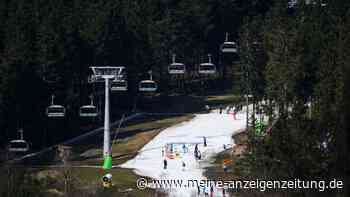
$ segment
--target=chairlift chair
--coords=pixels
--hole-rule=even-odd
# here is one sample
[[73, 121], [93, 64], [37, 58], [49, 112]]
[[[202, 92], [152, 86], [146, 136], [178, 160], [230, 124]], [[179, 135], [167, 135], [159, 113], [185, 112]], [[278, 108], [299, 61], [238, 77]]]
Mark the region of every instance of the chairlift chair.
[[85, 105], [80, 107], [79, 113], [80, 117], [94, 117], [98, 116], [98, 111], [96, 107], [95, 105], [94, 107], [93, 100], [93, 96], [91, 95], [90, 97], [91, 101], [90, 105]]
[[221, 51], [224, 53], [236, 53], [238, 52], [237, 48], [237, 44], [234, 42], [224, 42], [221, 46]]
[[157, 91], [157, 89], [158, 87], [156, 82], [154, 81], [153, 80], [152, 71], [149, 71], [150, 77], [150, 79], [148, 80], [143, 80], [139, 82], [139, 91], [142, 92], [153, 92]]
[[128, 89], [128, 85], [126, 80], [113, 80], [111, 84], [111, 91], [127, 91]]
[[86, 105], [81, 107], [80, 108], [80, 112], [79, 110], [80, 117], [96, 117], [98, 114], [96, 106], [90, 105]]
[[186, 71], [186, 67], [183, 63], [179, 63], [175, 61], [176, 56], [177, 55], [173, 54], [172, 62], [168, 67], [168, 73], [171, 74], [184, 74]]
[[139, 91], [142, 92], [153, 92], [157, 91], [157, 83], [155, 81], [151, 80], [142, 80], [139, 84]]
[[211, 56], [212, 55], [208, 54], [209, 61], [206, 63], [201, 63], [199, 66], [199, 71], [197, 71], [201, 74], [215, 74], [216, 72], [216, 67], [211, 61]]
[[184, 74], [186, 69], [185, 70], [185, 65], [182, 63], [172, 63], [168, 68], [168, 73], [171, 74]]
[[51, 105], [47, 107], [46, 111], [47, 117], [64, 117], [65, 115], [65, 107], [64, 107], [60, 105], [54, 105], [54, 95], [52, 95], [51, 100]]
[[47, 111], [46, 112], [48, 117], [64, 117], [65, 115], [65, 108], [63, 106], [59, 105], [50, 105], [47, 109]]
[[18, 132], [20, 133], [20, 139], [12, 140], [9, 142], [8, 151], [11, 152], [25, 152], [29, 151], [29, 145], [23, 138], [23, 130], [20, 129]]
[[9, 144], [9, 146], [8, 150], [11, 152], [27, 152], [29, 149], [29, 144], [24, 140], [11, 140]]
[[226, 35], [225, 42], [221, 45], [220, 49], [221, 48], [222, 53], [236, 53], [238, 52], [237, 45], [235, 42], [232, 42], [228, 41], [228, 33], [226, 33]]

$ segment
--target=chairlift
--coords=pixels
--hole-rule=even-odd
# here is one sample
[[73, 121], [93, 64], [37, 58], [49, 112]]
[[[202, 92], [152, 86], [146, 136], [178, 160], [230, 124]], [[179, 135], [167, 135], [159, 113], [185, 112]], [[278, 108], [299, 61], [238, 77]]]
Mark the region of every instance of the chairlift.
[[25, 152], [29, 151], [29, 145], [23, 138], [23, 131], [21, 128], [18, 132], [20, 133], [20, 139], [13, 140], [12, 139], [9, 143], [8, 151], [11, 152]]
[[126, 80], [116, 80], [116, 79], [112, 81], [111, 86], [111, 91], [127, 91], [128, 89], [128, 85]]
[[150, 79], [148, 80], [143, 80], [139, 82], [139, 91], [142, 92], [153, 92], [157, 91], [158, 85], [157, 87], [157, 83], [151, 78], [153, 78], [152, 75], [152, 71], [149, 71], [150, 77]]
[[208, 54], [209, 61], [206, 63], [201, 63], [199, 66], [199, 73], [202, 74], [215, 74], [216, 72], [216, 67], [211, 61], [211, 56], [212, 55]]
[[172, 62], [168, 67], [168, 73], [171, 74], [184, 74], [186, 70], [186, 68], [184, 64], [182, 63], [177, 63], [175, 60], [176, 56], [177, 55], [173, 54]]
[[64, 107], [60, 105], [54, 105], [54, 97], [56, 96], [52, 95], [51, 100], [51, 105], [47, 107], [46, 112], [47, 116], [50, 117], [64, 117], [65, 115], [65, 107]]
[[93, 100], [93, 96], [91, 95], [90, 97], [91, 101], [90, 105], [85, 105], [80, 107], [79, 113], [80, 117], [94, 117], [98, 116], [98, 111], [96, 107], [95, 105], [94, 107]]
[[226, 33], [226, 35], [225, 42], [221, 45], [220, 49], [221, 48], [222, 53], [236, 53], [238, 52], [237, 45], [235, 42], [232, 42], [228, 41], [228, 33]]

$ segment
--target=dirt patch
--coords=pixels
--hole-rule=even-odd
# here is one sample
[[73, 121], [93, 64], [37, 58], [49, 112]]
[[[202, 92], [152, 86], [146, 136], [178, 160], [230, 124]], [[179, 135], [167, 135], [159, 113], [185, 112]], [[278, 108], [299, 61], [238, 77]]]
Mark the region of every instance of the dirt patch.
[[246, 132], [243, 130], [242, 130], [238, 132], [231, 137], [233, 138], [236, 145], [241, 145], [246, 144], [248, 140], [248, 136]]
[[243, 129], [242, 131], [235, 134], [231, 137], [234, 139], [235, 145], [232, 149], [232, 157], [237, 158], [241, 157], [245, 152], [247, 149], [248, 138], [247, 131], [246, 133]]
[[[215, 157], [215, 160], [210, 167], [206, 168], [205, 175], [211, 180], [224, 180], [222, 181], [238, 180], [241, 178], [240, 177], [236, 170], [238, 165], [237, 161], [238, 161], [240, 157], [242, 157], [247, 149], [248, 137], [247, 133], [243, 130], [242, 130], [232, 136], [233, 140], [234, 139], [235, 144], [236, 145], [231, 148], [220, 153]], [[231, 196], [236, 196], [236, 195], [235, 191], [227, 191], [226, 195]], [[225, 169], [224, 171], [224, 167], [225, 165]]]

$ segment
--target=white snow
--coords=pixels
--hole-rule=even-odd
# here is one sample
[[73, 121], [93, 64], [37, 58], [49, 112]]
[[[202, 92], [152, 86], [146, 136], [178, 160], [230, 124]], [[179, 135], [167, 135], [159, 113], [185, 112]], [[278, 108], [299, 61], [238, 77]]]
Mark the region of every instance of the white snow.
[[[134, 169], [138, 175], [150, 177], [159, 180], [169, 179], [183, 180], [187, 185], [187, 180], [203, 180], [204, 167], [208, 166], [213, 156], [224, 150], [223, 145], [233, 146], [232, 134], [244, 128], [245, 128], [245, 113], [242, 111], [236, 115], [236, 121], [231, 114], [219, 114], [217, 110], [207, 114], [198, 114], [191, 120], [169, 128], [165, 129], [141, 149], [138, 155], [134, 158], [121, 165], [121, 167]], [[165, 190], [170, 196], [185, 197], [197, 196], [197, 187], [188, 187], [186, 188], [173, 188]], [[180, 143], [173, 146], [174, 150], [178, 150], [179, 157], [175, 157], [174, 159], [170, 159], [162, 154], [162, 150], [164, 150], [165, 145], [171, 143]], [[196, 160], [194, 156], [194, 150], [195, 144], [198, 144], [198, 148], [202, 154], [201, 160]], [[215, 189], [214, 196], [222, 196], [222, 189]], [[163, 161], [165, 157], [168, 163], [167, 169], [163, 169]], [[182, 147], [184, 143], [189, 149], [188, 153], [184, 153]], [[207, 141], [207, 148], [203, 144], [203, 136], [205, 136]], [[184, 169], [182, 165], [183, 160], [186, 165]], [[200, 193], [204, 196], [203, 192]]]

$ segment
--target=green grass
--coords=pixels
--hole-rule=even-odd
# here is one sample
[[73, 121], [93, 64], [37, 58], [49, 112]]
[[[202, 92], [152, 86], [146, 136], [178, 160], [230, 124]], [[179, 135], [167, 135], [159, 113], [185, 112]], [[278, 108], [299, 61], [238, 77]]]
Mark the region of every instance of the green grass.
[[81, 180], [83, 185], [91, 185], [91, 187], [95, 187], [92, 185], [97, 185], [100, 190], [99, 196], [121, 196], [128, 189], [132, 189], [128, 192], [128, 196], [141, 196], [139, 197], [147, 196], [151, 196], [151, 194], [155, 192], [151, 190], [139, 190], [136, 186], [136, 181], [139, 177], [134, 174], [131, 170], [127, 169], [122, 169], [118, 168], [107, 171], [112, 174], [113, 178], [112, 179], [113, 186], [107, 190], [101, 189], [101, 185], [102, 183], [101, 178], [106, 172], [100, 169], [94, 169], [82, 168], [75, 172], [77, 177]]
[[[163, 195], [154, 190], [150, 189], [141, 190], [136, 187], [136, 180], [141, 177], [134, 174], [132, 170], [117, 168], [109, 170], [108, 173], [111, 173], [113, 177], [112, 180], [113, 186], [110, 188], [103, 188], [102, 183], [102, 177], [108, 172], [101, 169], [93, 168], [56, 168], [13, 168], [12, 171], [17, 173], [15, 177], [11, 179], [11, 183], [14, 187], [11, 192], [15, 192], [17, 196], [32, 196], [38, 197], [43, 196], [48, 197], [71, 196], [78, 196], [82, 197], [93, 196], [103, 197], [126, 196], [145, 197], [150, 196], [154, 196], [156, 192], [159, 196]], [[7, 180], [2, 179], [0, 183], [0, 195], [7, 187]], [[67, 195], [64, 191], [64, 182], [67, 181], [69, 186], [68, 193]], [[28, 175], [23, 178], [23, 174]]]

